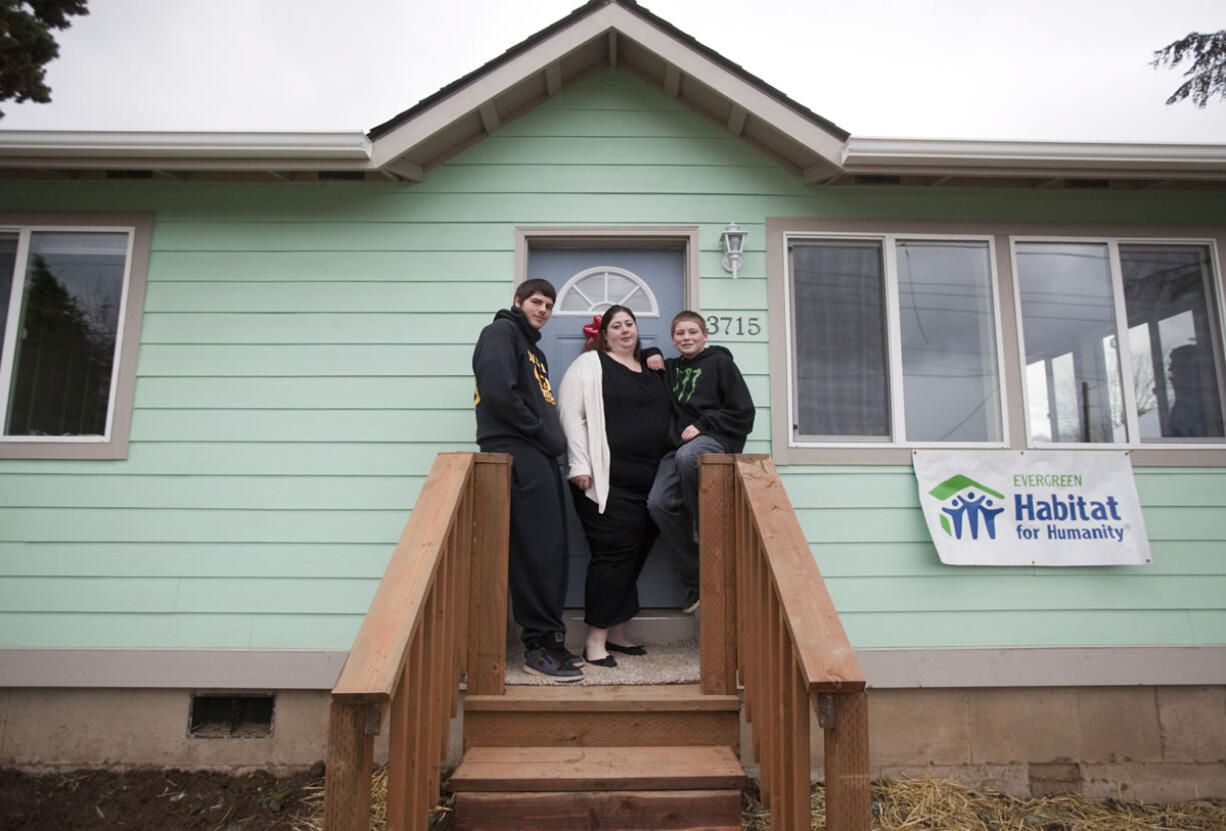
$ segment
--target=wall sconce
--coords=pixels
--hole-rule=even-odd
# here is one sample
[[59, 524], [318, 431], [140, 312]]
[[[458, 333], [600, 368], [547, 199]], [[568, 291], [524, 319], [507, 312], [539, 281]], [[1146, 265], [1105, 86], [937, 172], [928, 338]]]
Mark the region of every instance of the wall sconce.
[[726, 226], [721, 235], [721, 241], [725, 252], [722, 261], [723, 268], [732, 274], [733, 279], [736, 279], [742, 257], [744, 241], [748, 233], [739, 227], [734, 221]]

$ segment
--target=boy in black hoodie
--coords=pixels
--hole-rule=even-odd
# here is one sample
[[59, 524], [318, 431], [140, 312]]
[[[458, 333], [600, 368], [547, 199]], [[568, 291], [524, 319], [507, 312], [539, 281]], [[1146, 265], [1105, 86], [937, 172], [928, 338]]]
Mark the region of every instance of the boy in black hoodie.
[[564, 511], [563, 480], [557, 457], [566, 452], [566, 440], [559, 421], [544, 354], [537, 348], [541, 327], [550, 319], [556, 294], [548, 280], [527, 280], [516, 289], [512, 308], [500, 310], [480, 334], [473, 355], [477, 443], [483, 452], [505, 452], [512, 456], [508, 582], [514, 618], [522, 628], [526, 670], [562, 682], [575, 682], [584, 678], [577, 657], [566, 650], [563, 611], [567, 584], [568, 552]]
[[694, 532], [698, 511], [698, 459], [705, 453], [740, 453], [753, 426], [755, 408], [746, 384], [729, 351], [721, 346], [707, 347], [708, 332], [704, 317], [688, 309], [675, 316], [671, 324], [672, 340], [681, 356], [664, 361], [667, 382], [673, 393], [673, 414], [670, 438], [676, 448], [661, 460], [648, 500], [648, 511], [659, 528], [661, 536], [677, 558], [677, 566], [682, 587], [687, 594], [682, 610], [692, 614], [699, 606], [699, 554]]

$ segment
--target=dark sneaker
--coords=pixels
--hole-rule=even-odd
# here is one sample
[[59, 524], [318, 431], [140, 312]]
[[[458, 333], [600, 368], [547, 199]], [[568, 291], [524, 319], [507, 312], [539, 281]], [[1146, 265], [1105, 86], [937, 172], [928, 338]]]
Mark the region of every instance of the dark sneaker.
[[565, 635], [561, 632], [552, 632], [547, 637], [545, 643], [546, 648], [553, 653], [558, 660], [566, 662], [576, 666], [582, 666], [584, 663], [584, 659], [578, 655], [568, 651], [565, 645]]
[[524, 671], [531, 673], [541, 675], [562, 683], [571, 683], [581, 681], [584, 676], [582, 670], [566, 661], [560, 659], [555, 651], [543, 646], [529, 649], [525, 653]]
[[564, 662], [576, 667], [581, 667], [586, 661], [580, 656], [570, 652], [564, 648], [546, 647], [559, 662]]
[[684, 614], [692, 614], [696, 612], [700, 605], [699, 593], [695, 590], [690, 590], [687, 594], [681, 610]]

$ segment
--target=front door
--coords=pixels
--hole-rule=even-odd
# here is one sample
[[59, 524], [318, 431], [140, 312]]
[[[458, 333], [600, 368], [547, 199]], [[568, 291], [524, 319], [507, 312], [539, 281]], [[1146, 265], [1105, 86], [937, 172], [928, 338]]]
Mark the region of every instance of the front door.
[[[582, 351], [585, 339], [582, 327], [610, 306], [618, 303], [634, 310], [643, 346], [658, 346], [668, 355], [674, 354], [668, 329], [671, 318], [685, 307], [685, 252], [681, 249], [534, 249], [529, 250], [528, 277], [548, 279], [559, 292], [552, 319], [542, 330], [540, 346], [548, 361], [552, 384], [556, 390], [569, 365]], [[676, 580], [669, 552], [657, 545], [649, 556], [638, 584], [642, 607], [677, 607], [684, 597]], [[582, 607], [588, 554], [586, 542], [573, 507], [567, 503], [571, 554], [567, 607]]]

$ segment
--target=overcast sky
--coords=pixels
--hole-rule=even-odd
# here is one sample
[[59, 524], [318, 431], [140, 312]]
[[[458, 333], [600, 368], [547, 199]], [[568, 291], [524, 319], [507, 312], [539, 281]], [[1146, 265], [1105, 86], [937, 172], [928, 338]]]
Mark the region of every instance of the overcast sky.
[[[1148, 66], [1152, 51], [1189, 32], [1226, 29], [1226, 1], [1214, 0], [879, 0], [855, 3], [812, 0], [645, 0], [641, 5], [858, 137], [899, 137], [1226, 143], [1226, 101], [1215, 100], [1206, 108], [1163, 102], [1180, 81], [1182, 72]], [[53, 104], [1, 103], [0, 130], [369, 130], [576, 8], [581, 0], [89, 0], [90, 12], [58, 36], [62, 56], [47, 69]]]

